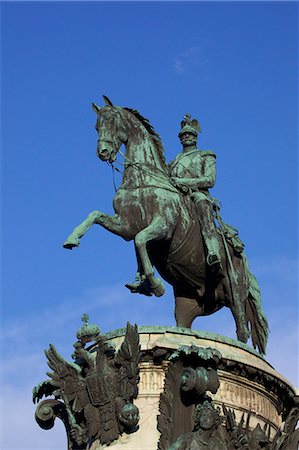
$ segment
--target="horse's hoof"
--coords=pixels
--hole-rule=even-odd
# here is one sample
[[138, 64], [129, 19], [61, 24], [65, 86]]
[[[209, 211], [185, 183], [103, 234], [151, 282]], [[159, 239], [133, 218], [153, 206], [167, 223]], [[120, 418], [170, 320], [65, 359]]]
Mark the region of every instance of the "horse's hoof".
[[158, 297], [163, 296], [164, 292], [165, 292], [165, 288], [161, 280], [160, 279], [156, 279], [154, 285], [152, 285], [152, 289], [154, 293], [154, 295]]
[[63, 247], [67, 249], [72, 249], [74, 247], [79, 247], [80, 243], [80, 242], [79, 238], [74, 238], [72, 239], [68, 239], [64, 242]]

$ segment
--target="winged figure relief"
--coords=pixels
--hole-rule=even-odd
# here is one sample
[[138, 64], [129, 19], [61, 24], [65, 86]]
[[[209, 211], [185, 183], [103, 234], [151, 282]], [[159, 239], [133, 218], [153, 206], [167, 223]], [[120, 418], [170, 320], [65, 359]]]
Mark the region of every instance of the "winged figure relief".
[[132, 402], [137, 396], [138, 391], [140, 351], [139, 338], [137, 325], [132, 326], [128, 322], [125, 338], [119, 350], [115, 350], [114, 346], [106, 340], [105, 336], [98, 335], [95, 340], [95, 344], [85, 349], [86, 340], [82, 339], [74, 343], [75, 351], [73, 355], [74, 362], [68, 362], [61, 356], [51, 343], [46, 353], [48, 364], [52, 371], [46, 374], [51, 378], [36, 386], [33, 390], [33, 400], [36, 404], [44, 397], [52, 395], [58, 400], [62, 400], [66, 412], [67, 422], [66, 426], [69, 440], [77, 445], [83, 445], [99, 439], [100, 443], [108, 445], [119, 437], [124, 432], [130, 433], [136, 431], [139, 418], [139, 410]]

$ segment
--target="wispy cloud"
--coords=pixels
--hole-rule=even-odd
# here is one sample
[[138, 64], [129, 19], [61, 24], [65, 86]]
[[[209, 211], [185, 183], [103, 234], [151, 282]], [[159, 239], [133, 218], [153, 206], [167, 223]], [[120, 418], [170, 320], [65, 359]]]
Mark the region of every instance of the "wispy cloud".
[[[1, 365], [2, 379], [14, 381], [18, 379], [21, 384], [25, 383], [26, 379], [39, 373], [38, 366], [44, 358], [43, 350], [52, 342], [60, 352], [68, 359], [73, 350], [72, 345], [76, 339], [75, 332], [82, 325], [81, 318], [82, 314], [86, 312], [90, 315], [90, 323], [97, 323], [103, 333], [117, 328], [124, 327], [127, 321], [141, 325], [174, 325], [173, 310], [173, 301], [170, 287], [167, 291], [167, 295], [162, 298], [148, 298], [138, 295], [133, 295], [121, 285], [116, 285], [90, 289], [73, 299], [67, 299], [55, 309], [42, 308], [36, 313], [19, 320], [6, 321], [2, 328], [1, 339], [2, 352], [7, 364]], [[40, 366], [46, 368], [45, 363]], [[23, 372], [27, 376], [22, 376]]]
[[176, 73], [180, 74], [185, 71], [185, 66], [183, 62], [182, 58], [176, 57], [174, 59], [174, 68]]
[[179, 75], [192, 69], [196, 67], [200, 67], [202, 68], [205, 64], [203, 46], [199, 44], [194, 45], [190, 46], [181, 51], [174, 57], [173, 61], [174, 71]]
[[[47, 378], [46, 372], [48, 368], [43, 350], [48, 347], [49, 342], [53, 343], [57, 349], [67, 360], [71, 360], [72, 344], [76, 340], [75, 333], [81, 324], [80, 316], [86, 311], [90, 316], [90, 321], [99, 325], [104, 333], [125, 326], [127, 321], [141, 325], [174, 325], [173, 312], [173, 301], [170, 288], [168, 288], [166, 296], [161, 299], [144, 297], [130, 294], [123, 286], [117, 285], [90, 289], [73, 299], [67, 299], [56, 309], [41, 308], [38, 312], [19, 321], [6, 322], [2, 329], [2, 359], [6, 363], [1, 365], [1, 430], [0, 449], [5, 450], [48, 450], [52, 449], [65, 450], [66, 446], [66, 439], [64, 427], [60, 420], [56, 420], [54, 428], [46, 432], [39, 427], [34, 419], [35, 406], [32, 402], [32, 388], [39, 382]], [[156, 315], [159, 308], [160, 314]]]
[[295, 258], [289, 258], [285, 256], [280, 257], [266, 258], [253, 258], [249, 261], [251, 269], [256, 276], [261, 287], [263, 306], [269, 322], [270, 332], [268, 341], [266, 358], [281, 374], [293, 383], [295, 387], [299, 385], [298, 372], [298, 283], [298, 260]]
[[258, 278], [264, 277], [269, 278], [270, 276], [273, 280], [274, 277], [276, 281], [278, 280], [286, 285], [292, 284], [293, 285], [298, 285], [298, 260], [294, 258], [290, 258], [283, 256], [282, 257], [264, 258], [250, 258], [250, 264], [251, 268]]
[[1, 392], [2, 402], [1, 424], [3, 427], [0, 440], [0, 449], [5, 450], [50, 450], [54, 449], [59, 450], [65, 450], [67, 446], [67, 442], [65, 429], [61, 421], [58, 418], [55, 423], [54, 428], [48, 431], [42, 430], [37, 424], [34, 417], [36, 407], [31, 400], [31, 388], [27, 385], [25, 389], [20, 389], [16, 386], [7, 386], [2, 386]]
[[[91, 323], [97, 323], [105, 332], [124, 326], [128, 320], [139, 325], [174, 325], [173, 311], [174, 301], [171, 288], [167, 288], [166, 295], [162, 298], [146, 298], [142, 296], [130, 294], [123, 286], [117, 285], [90, 289], [75, 298], [67, 299], [55, 310], [45, 308], [21, 321], [5, 322], [2, 331], [2, 357], [6, 361], [2, 366], [2, 406], [3, 416], [1, 422], [3, 428], [1, 449], [5, 450], [50, 449], [65, 449], [66, 441], [64, 427], [58, 420], [53, 430], [46, 432], [38, 427], [34, 419], [35, 406], [31, 402], [31, 391], [34, 385], [46, 378], [47, 364], [43, 351], [51, 341], [68, 361], [72, 352], [72, 344], [76, 340], [75, 332], [81, 324], [80, 317], [85, 311], [90, 315]], [[266, 358], [280, 373], [294, 384], [298, 386], [298, 353], [297, 280], [297, 261], [284, 258], [250, 260], [250, 267], [258, 278], [262, 289], [263, 305], [271, 327]], [[210, 317], [197, 318], [194, 324], [195, 329], [213, 332], [235, 338], [235, 323], [228, 308], [224, 308]], [[18, 433], [13, 432], [17, 426]]]

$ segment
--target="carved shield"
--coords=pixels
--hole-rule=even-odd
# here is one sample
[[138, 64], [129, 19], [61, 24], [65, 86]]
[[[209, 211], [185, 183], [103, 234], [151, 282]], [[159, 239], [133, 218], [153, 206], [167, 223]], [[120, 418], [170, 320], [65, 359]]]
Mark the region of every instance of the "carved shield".
[[100, 406], [104, 404], [109, 402], [110, 398], [109, 394], [105, 380], [103, 376], [101, 377], [99, 372], [95, 370], [87, 374], [86, 381], [86, 386], [91, 402], [95, 406]]

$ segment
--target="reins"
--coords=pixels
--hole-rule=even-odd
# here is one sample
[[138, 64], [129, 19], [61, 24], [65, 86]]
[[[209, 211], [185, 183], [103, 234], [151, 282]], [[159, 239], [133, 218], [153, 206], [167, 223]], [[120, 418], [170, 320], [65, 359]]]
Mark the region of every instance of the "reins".
[[124, 173], [122, 172], [118, 169], [119, 168], [114, 167], [113, 163], [109, 163], [110, 162], [106, 161], [108, 165], [110, 164], [111, 166], [112, 172], [112, 176], [113, 184], [115, 192], [117, 192], [117, 189], [115, 179], [115, 171], [116, 171], [120, 173]]
[[[164, 176], [163, 178], [158, 176], [153, 172], [145, 169], [141, 166], [141, 163], [136, 163], [128, 158], [120, 149], [119, 152], [128, 163], [130, 165], [133, 167], [146, 173], [157, 178], [157, 177], [162, 180], [163, 180], [167, 177]], [[158, 168], [153, 165], [150, 166], [155, 167], [155, 169], [161, 172], [165, 175], [164, 171], [163, 170]], [[127, 163], [123, 164], [125, 166], [126, 164]], [[122, 164], [121, 162], [120, 164]]]
[[[162, 177], [150, 170], [148, 170], [141, 166], [141, 163], [136, 163], [128, 158], [120, 149], [119, 152], [123, 157], [125, 161], [125, 163], [120, 163], [122, 162], [114, 161], [116, 162], [124, 167], [124, 171], [126, 168], [126, 166], [130, 166], [147, 174], [154, 178], [158, 181], [162, 181], [164, 185], [165, 183], [169, 184], [171, 186], [172, 186], [170, 182], [168, 180], [163, 170], [153, 166], [157, 170], [161, 172], [165, 175], [164, 177]], [[113, 183], [114, 187], [116, 193], [117, 191], [115, 180], [115, 171], [119, 172], [119, 173], [123, 174], [124, 172], [120, 170], [111, 163], [110, 164], [107, 160], [107, 163], [111, 165], [112, 171], [112, 172]], [[150, 186], [164, 189], [169, 191], [172, 192], [181, 194], [180, 191], [174, 188], [172, 189], [162, 186]], [[141, 188], [147, 186], [140, 186]]]

